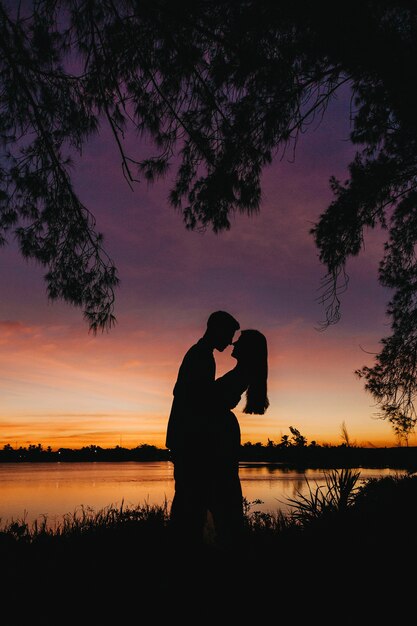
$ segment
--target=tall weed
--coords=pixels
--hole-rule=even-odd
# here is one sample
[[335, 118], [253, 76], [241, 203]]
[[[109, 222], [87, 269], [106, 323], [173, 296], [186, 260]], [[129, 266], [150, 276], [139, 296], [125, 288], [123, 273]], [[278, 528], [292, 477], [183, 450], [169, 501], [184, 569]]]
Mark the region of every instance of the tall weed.
[[360, 477], [360, 471], [354, 471], [350, 468], [345, 468], [341, 470], [332, 470], [324, 473], [325, 485], [319, 484], [315, 480], [315, 487], [312, 487], [310, 481], [306, 478], [308, 489], [308, 495], [303, 495], [300, 491], [296, 492], [296, 498], [288, 498], [288, 504], [291, 508], [290, 515], [295, 522], [303, 526], [307, 525], [313, 522], [327, 517], [346, 512], [355, 503], [355, 498], [359, 490], [358, 481]]

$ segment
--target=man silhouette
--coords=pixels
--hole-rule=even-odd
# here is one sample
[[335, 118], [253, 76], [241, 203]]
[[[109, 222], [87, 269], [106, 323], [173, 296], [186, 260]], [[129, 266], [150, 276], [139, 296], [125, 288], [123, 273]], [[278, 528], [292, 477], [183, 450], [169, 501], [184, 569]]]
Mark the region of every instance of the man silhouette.
[[209, 316], [205, 333], [186, 353], [180, 366], [173, 392], [173, 400], [167, 428], [166, 446], [171, 452], [174, 470], [175, 491], [170, 514], [171, 525], [179, 538], [191, 545], [202, 543], [207, 514], [210, 485], [210, 466], [209, 462], [210, 450], [210, 419], [213, 419], [212, 409], [213, 388], [216, 372], [216, 366], [213, 353], [215, 349], [221, 352], [232, 343], [234, 335], [240, 326], [236, 319], [226, 311], [216, 311]]

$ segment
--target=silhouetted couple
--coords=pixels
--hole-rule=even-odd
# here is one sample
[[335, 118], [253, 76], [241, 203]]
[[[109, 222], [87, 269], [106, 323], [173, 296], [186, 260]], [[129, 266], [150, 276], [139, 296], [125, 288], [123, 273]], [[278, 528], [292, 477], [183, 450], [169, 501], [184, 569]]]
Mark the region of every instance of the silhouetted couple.
[[[239, 422], [232, 410], [236, 407], [244, 393], [247, 397], [243, 413], [254, 414], [264, 414], [269, 404], [267, 393], [267, 343], [264, 335], [256, 330], [243, 330], [233, 344], [233, 339], [240, 326], [236, 319], [225, 311], [216, 311], [209, 316], [205, 333], [186, 353], [181, 364], [173, 392], [174, 396], [167, 429], [166, 446], [170, 449], [174, 466], [175, 491], [170, 514], [171, 524], [177, 540], [186, 546], [201, 545], [204, 540], [204, 533], [208, 512], [212, 515], [217, 543], [221, 546], [234, 546], [240, 541], [244, 522], [243, 500], [239, 472], [239, 463], [241, 439]], [[216, 365], [213, 353], [215, 349], [222, 353], [232, 343], [232, 355], [237, 361], [236, 366], [221, 377], [216, 379]]]

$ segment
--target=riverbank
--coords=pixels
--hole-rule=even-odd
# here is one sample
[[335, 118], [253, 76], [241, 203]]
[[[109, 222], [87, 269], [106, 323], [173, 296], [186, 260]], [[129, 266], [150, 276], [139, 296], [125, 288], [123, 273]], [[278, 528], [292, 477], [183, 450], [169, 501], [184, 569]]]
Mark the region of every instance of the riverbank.
[[226, 620], [231, 623], [277, 618], [291, 618], [296, 625], [309, 618], [334, 624], [337, 609], [341, 621], [372, 619], [382, 616], [400, 619], [414, 580], [407, 567], [417, 556], [415, 529], [417, 522], [417, 476], [374, 479], [358, 489], [353, 473], [341, 471], [330, 475], [330, 497], [316, 493], [295, 505], [293, 516], [275, 516], [246, 512], [244, 537], [237, 549], [218, 548], [209, 526], [204, 545], [190, 547], [178, 545], [171, 534], [167, 507], [156, 506], [126, 510], [109, 509], [96, 514], [68, 519], [67, 524], [53, 531], [40, 525], [34, 528], [18, 522], [0, 531], [2, 611], [4, 626], [32, 625], [138, 623], [148, 618], [157, 623], [177, 618], [193, 624], [217, 623]]

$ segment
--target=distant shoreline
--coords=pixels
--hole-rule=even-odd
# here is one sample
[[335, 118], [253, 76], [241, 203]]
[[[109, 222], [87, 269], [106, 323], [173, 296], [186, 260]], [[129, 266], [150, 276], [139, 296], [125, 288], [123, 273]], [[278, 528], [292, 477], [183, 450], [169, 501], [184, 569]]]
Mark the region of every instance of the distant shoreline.
[[[328, 468], [359, 467], [400, 469], [412, 472], [417, 471], [417, 447], [364, 448], [344, 445], [334, 446], [294, 446], [296, 445], [284, 446], [272, 444], [266, 445], [248, 443], [241, 447], [240, 463], [255, 463], [276, 464], [290, 468]], [[28, 448], [5, 446], [0, 452], [0, 463], [73, 462], [143, 462], [168, 461], [172, 460], [171, 451], [144, 444], [132, 449], [123, 448], [119, 446], [109, 449], [93, 446], [76, 449], [62, 448], [54, 452], [49, 448], [45, 449], [39, 444]]]

